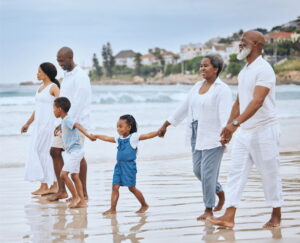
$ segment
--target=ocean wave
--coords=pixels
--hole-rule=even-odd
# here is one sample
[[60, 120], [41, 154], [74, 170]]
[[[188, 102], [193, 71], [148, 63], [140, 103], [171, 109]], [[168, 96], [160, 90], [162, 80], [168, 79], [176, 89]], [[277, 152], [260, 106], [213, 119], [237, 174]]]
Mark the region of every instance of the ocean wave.
[[[106, 93], [104, 94], [94, 93], [92, 97], [92, 104], [113, 104], [142, 103], [164, 103], [180, 101], [184, 100], [187, 94], [181, 93], [174, 93], [176, 94], [168, 93], [161, 93], [151, 94], [145, 93], [140, 95], [136, 94], [129, 93], [123, 92], [125, 93]], [[6, 97], [0, 97], [0, 106], [19, 105], [35, 105], [35, 100], [34, 96], [8, 96]]]

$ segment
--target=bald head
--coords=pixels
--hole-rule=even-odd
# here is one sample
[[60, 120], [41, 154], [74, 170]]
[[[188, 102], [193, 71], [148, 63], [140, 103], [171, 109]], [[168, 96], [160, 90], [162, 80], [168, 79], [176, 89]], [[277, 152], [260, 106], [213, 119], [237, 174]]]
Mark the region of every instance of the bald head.
[[71, 48], [67, 47], [63, 47], [58, 51], [57, 55], [59, 55], [69, 58], [73, 58], [73, 52]]
[[265, 41], [264, 35], [260, 32], [256, 31], [248, 31], [243, 34], [243, 37], [248, 39], [249, 40], [255, 44], [260, 52], [262, 51], [264, 47]]
[[69, 71], [73, 70], [73, 69], [75, 66], [73, 59], [73, 52], [71, 48], [67, 47], [63, 47], [58, 51], [57, 56], [57, 61], [63, 70]]

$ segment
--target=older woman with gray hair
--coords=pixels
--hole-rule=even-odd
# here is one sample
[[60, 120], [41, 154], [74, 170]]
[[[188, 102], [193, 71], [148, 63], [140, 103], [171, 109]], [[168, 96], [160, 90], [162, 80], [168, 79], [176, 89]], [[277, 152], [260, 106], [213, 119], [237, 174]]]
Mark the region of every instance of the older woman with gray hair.
[[[204, 57], [201, 62], [200, 69], [203, 79], [202, 81], [196, 83], [189, 92], [185, 100], [171, 116], [163, 124], [159, 131], [159, 136], [163, 138], [169, 125], [176, 126], [187, 117], [187, 137], [188, 141], [191, 145], [193, 162], [193, 171], [196, 176], [202, 183], [203, 200], [205, 205], [205, 210], [203, 214], [196, 219], [199, 220], [204, 220], [208, 217], [213, 216], [213, 211], [220, 211], [225, 201], [225, 195], [221, 185], [218, 181], [219, 170], [224, 151], [224, 147], [220, 142], [220, 134], [228, 119], [230, 113], [232, 100], [232, 94], [230, 88], [218, 77], [223, 67], [223, 59], [218, 55], [212, 54]], [[219, 199], [218, 205], [215, 208], [215, 197], [216, 193]]]

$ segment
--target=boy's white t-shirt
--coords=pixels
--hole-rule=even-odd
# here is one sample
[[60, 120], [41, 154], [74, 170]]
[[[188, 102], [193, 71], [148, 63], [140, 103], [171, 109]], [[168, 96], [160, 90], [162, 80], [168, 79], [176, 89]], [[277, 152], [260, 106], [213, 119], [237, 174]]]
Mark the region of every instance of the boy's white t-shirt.
[[130, 137], [130, 144], [134, 150], [135, 149], [138, 147], [140, 134], [139, 135], [136, 131], [136, 133], [133, 133], [127, 136], [128, 137], [117, 136], [115, 137], [115, 141], [118, 147], [118, 141], [119, 137], [121, 139], [128, 139], [126, 138]]

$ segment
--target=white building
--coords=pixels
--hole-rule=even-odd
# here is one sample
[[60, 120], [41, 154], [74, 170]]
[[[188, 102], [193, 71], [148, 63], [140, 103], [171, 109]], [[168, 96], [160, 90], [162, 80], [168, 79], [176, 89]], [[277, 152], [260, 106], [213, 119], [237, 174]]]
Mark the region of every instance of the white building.
[[146, 65], [150, 66], [152, 65], [159, 64], [159, 62], [153, 54], [149, 53], [141, 56], [141, 61], [142, 65]]
[[177, 63], [177, 59], [175, 54], [169, 51], [163, 51], [161, 54], [165, 62], [165, 64], [175, 64]]
[[193, 57], [201, 56], [203, 51], [203, 44], [199, 43], [193, 44], [192, 43], [185, 45], [181, 45], [180, 48], [180, 60], [182, 61], [187, 60], [195, 58]]
[[122, 65], [126, 66], [130, 68], [135, 68], [135, 57], [136, 53], [134, 51], [130, 50], [122, 50], [124, 51], [120, 51], [115, 57], [116, 66], [117, 65], [124, 66]]

